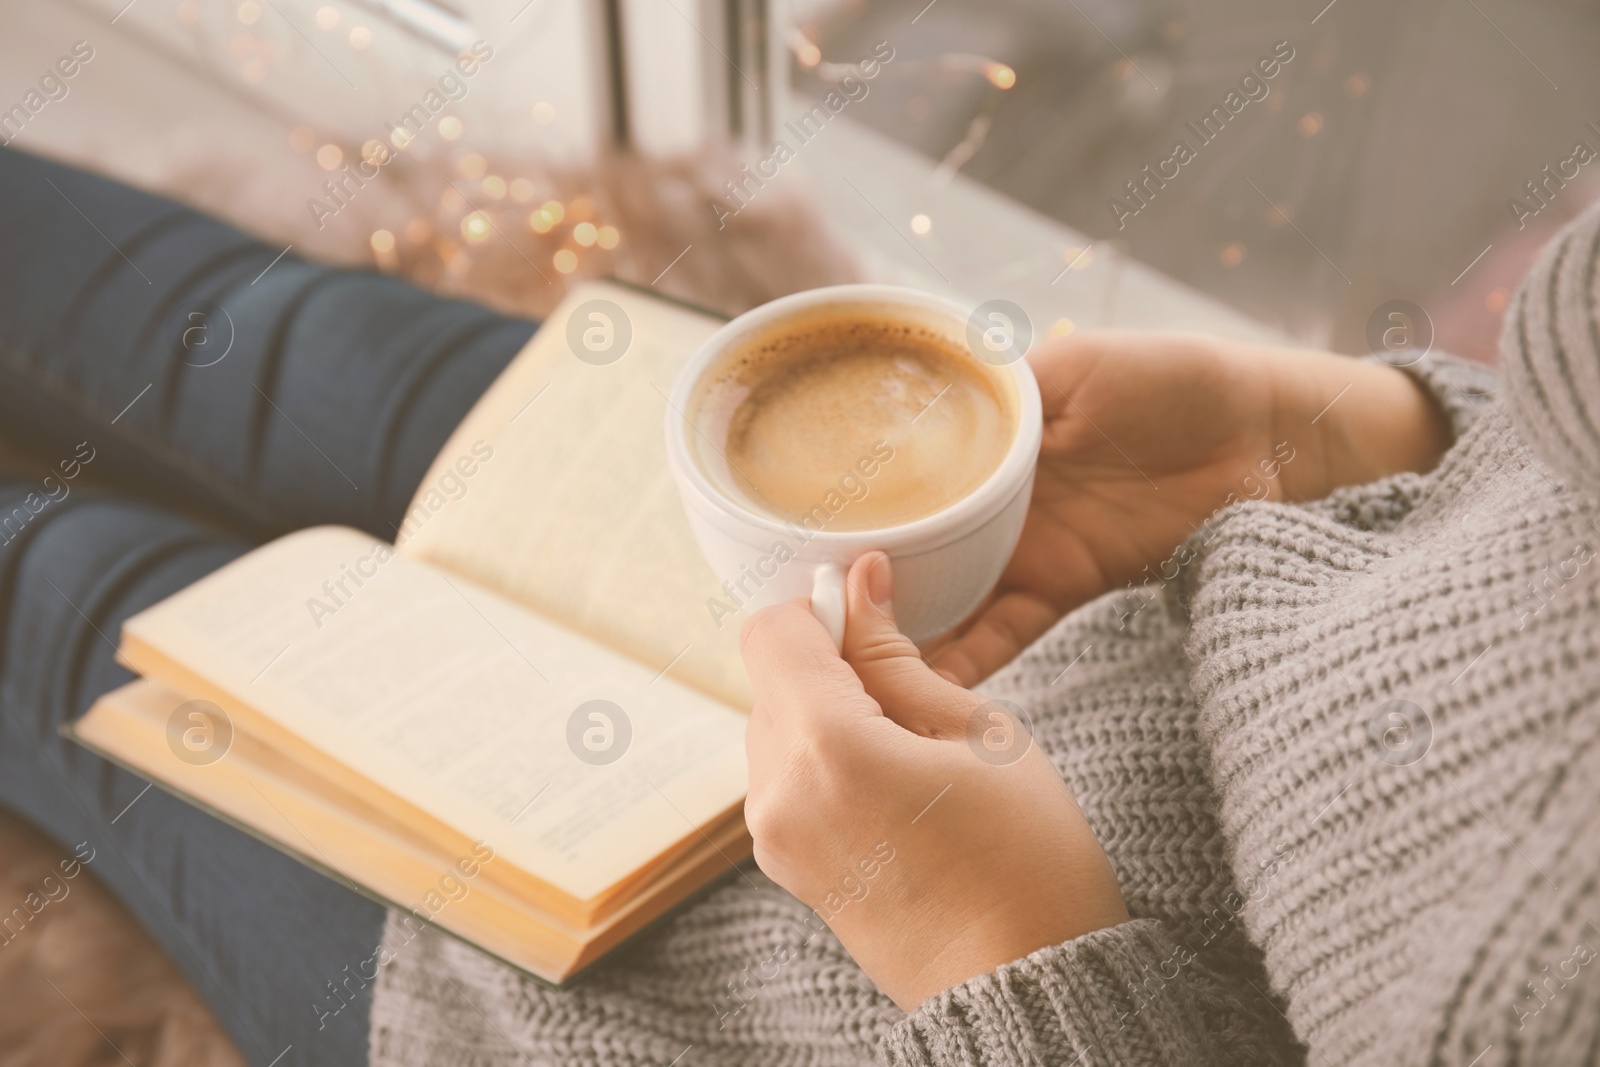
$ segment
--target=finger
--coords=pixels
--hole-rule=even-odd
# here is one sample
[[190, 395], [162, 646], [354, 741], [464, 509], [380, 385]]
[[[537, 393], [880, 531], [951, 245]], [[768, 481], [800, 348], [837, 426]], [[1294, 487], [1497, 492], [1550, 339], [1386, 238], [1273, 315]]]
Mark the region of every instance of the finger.
[[846, 624], [843, 654], [866, 690], [888, 717], [907, 729], [925, 736], [946, 737], [962, 732], [977, 698], [936, 673], [926, 664], [916, 646], [898, 630], [893, 613], [891, 564], [886, 554], [873, 551], [855, 562], [846, 578]]
[[796, 599], [761, 610], [746, 621], [741, 634], [741, 654], [752, 685], [759, 713], [770, 718], [774, 729], [782, 731], [800, 724], [818, 726], [880, 714], [852, 669], [837, 653], [826, 630], [811, 612], [805, 600]]
[[1115, 346], [1117, 335], [1113, 332], [1086, 331], [1034, 346], [1025, 357], [1039, 384], [1043, 410], [1047, 417], [1068, 406], [1067, 400], [1097, 363], [1108, 345]]
[[975, 685], [1012, 660], [1059, 620], [1061, 613], [1048, 603], [1023, 593], [1013, 592], [1001, 595], [958, 638], [941, 648], [932, 658], [932, 667], [956, 684], [967, 687]]

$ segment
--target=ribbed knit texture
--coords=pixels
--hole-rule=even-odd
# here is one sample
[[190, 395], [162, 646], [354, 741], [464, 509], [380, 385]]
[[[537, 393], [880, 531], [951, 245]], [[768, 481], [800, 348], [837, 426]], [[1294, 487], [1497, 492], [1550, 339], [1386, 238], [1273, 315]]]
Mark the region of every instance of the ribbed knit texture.
[[[512, 1064], [865, 1064], [979, 1067], [1180, 1064], [1432, 1065], [1591, 1064], [1600, 1052], [1600, 563], [1600, 349], [1594, 279], [1600, 215], [1588, 214], [1549, 250], [1513, 307], [1504, 354], [1511, 389], [1502, 406], [1483, 371], [1434, 355], [1412, 369], [1444, 406], [1460, 437], [1436, 471], [1345, 489], [1310, 506], [1250, 503], [1219, 514], [1189, 541], [1196, 557], [1164, 586], [1112, 594], [1074, 613], [984, 688], [1022, 704], [1108, 852], [1135, 920], [1034, 954], [936, 996], [908, 1017], [874, 989], [832, 936], [803, 926], [810, 911], [748, 869], [562, 994], [538, 988], [455, 941], [427, 934], [407, 944], [392, 916], [386, 939], [398, 956], [380, 975], [373, 1014], [372, 1061], [382, 1067]], [[800, 948], [793, 962], [770, 963], [783, 943]]]
[[1600, 322], [1596, 318], [1597, 268], [1600, 264], [1600, 214], [1592, 210], [1567, 227], [1545, 251], [1520, 290], [1513, 313], [1508, 315], [1501, 348], [1525, 357], [1506, 359], [1506, 401], [1525, 440], [1542, 459], [1572, 482], [1600, 491], [1600, 350]]

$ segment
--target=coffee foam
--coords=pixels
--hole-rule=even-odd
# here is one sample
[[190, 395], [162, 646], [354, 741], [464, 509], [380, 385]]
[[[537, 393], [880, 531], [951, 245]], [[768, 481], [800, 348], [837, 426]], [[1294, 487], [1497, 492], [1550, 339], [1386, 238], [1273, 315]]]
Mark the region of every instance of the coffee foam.
[[733, 347], [700, 388], [696, 422], [707, 442], [718, 442], [714, 453], [700, 452], [755, 509], [815, 529], [855, 530], [891, 527], [937, 512], [972, 492], [1000, 465], [1015, 434], [1015, 390], [938, 324], [878, 311], [835, 307], [780, 324]]

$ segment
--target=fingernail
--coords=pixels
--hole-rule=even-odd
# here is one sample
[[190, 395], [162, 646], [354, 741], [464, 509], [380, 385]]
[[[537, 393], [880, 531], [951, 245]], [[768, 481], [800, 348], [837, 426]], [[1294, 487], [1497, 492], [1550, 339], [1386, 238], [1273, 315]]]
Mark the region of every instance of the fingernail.
[[880, 552], [870, 565], [867, 580], [867, 589], [870, 600], [879, 608], [887, 612], [892, 606], [892, 571], [888, 555]]

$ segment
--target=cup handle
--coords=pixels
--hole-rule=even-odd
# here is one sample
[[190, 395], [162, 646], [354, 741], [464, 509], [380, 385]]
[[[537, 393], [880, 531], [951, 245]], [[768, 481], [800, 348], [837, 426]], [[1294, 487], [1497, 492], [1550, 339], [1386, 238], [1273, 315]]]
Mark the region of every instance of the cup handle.
[[835, 564], [829, 563], [818, 566], [814, 572], [811, 600], [811, 611], [827, 631], [837, 651], [842, 651], [846, 614], [845, 591], [845, 572]]

